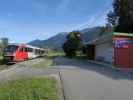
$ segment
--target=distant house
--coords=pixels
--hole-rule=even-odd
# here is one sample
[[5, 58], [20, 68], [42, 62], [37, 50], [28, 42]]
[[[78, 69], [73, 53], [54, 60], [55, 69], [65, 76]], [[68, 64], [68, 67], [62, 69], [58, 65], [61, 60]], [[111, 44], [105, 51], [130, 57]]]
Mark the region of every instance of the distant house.
[[[113, 63], [114, 59], [113, 52], [113, 43], [112, 39], [113, 35], [112, 33], [108, 33], [106, 34], [101, 36], [96, 38], [97, 39], [94, 39], [88, 42], [88, 45], [94, 45], [94, 49], [95, 47], [94, 52], [95, 53], [94, 56], [95, 56], [94, 59], [95, 60], [102, 61], [110, 63]], [[88, 52], [89, 54], [89, 51]]]
[[133, 68], [133, 34], [117, 33], [106, 33], [108, 34], [104, 34], [104, 35], [92, 40], [87, 43], [87, 54], [91, 60], [94, 60], [101, 61], [114, 64], [119, 67], [122, 68]]

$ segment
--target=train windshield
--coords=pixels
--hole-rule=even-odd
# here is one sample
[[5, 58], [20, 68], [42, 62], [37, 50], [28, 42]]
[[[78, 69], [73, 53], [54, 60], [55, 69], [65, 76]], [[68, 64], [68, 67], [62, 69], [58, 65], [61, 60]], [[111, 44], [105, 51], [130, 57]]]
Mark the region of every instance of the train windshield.
[[5, 52], [13, 52], [11, 53], [15, 52], [18, 47], [19, 46], [14, 45], [10, 45], [6, 47], [4, 51]]

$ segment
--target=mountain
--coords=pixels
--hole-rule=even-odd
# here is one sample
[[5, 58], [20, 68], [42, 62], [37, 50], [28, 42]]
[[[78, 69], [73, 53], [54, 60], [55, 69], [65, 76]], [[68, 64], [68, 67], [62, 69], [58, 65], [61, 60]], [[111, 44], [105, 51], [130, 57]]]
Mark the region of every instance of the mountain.
[[67, 32], [63, 32], [61, 33], [60, 33], [46, 40], [41, 40], [43, 41], [39, 40], [35, 40], [28, 43], [30, 45], [39, 47], [46, 48], [58, 49], [59, 48], [60, 49], [65, 41], [66, 41], [66, 37], [68, 33]]
[[[69, 34], [67, 32], [64, 32], [60, 33], [46, 40], [35, 40], [28, 43], [30, 45], [31, 45], [44, 48], [45, 48], [60, 49], [61, 49], [61, 48], [63, 44], [66, 40], [66, 36]], [[92, 28], [87, 28], [79, 31], [82, 33], [81, 36], [83, 41], [86, 42], [87, 42], [96, 37], [98, 37], [101, 32], [101, 27], [96, 27]]]
[[99, 36], [101, 32], [101, 27], [95, 27], [93, 28], [86, 28], [80, 31], [82, 33], [81, 36], [83, 41], [86, 42], [87, 42]]
[[30, 45], [39, 46], [42, 41], [38, 39], [35, 40], [28, 43]]

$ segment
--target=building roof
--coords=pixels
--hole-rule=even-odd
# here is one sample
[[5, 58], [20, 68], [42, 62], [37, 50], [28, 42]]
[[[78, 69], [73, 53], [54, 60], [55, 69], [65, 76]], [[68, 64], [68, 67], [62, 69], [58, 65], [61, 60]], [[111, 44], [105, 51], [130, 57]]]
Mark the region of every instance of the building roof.
[[133, 33], [118, 33], [114, 32], [113, 35], [118, 36], [124, 36], [133, 37]]
[[96, 45], [109, 42], [112, 42], [113, 33], [107, 33], [94, 39], [86, 43], [87, 44], [95, 44]]
[[133, 37], [133, 33], [121, 33], [116, 32], [112, 33], [107, 33], [92, 40], [84, 44], [92, 44], [96, 45], [105, 43], [109, 42], [113, 42], [112, 41], [113, 36], [122, 36]]

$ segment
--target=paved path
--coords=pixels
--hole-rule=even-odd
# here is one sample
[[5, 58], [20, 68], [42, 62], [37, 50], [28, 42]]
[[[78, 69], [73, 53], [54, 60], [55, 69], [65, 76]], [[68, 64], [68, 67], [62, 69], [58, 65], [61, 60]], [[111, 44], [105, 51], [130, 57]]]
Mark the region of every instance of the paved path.
[[37, 76], [46, 75], [57, 74], [58, 76], [58, 70], [54, 68], [53, 69], [51, 68], [36, 68], [31, 66], [37, 63], [38, 63], [44, 59], [38, 58], [39, 59], [35, 59], [31, 60], [18, 63], [14, 65], [11, 65], [10, 68], [3, 70], [0, 71], [0, 82], [6, 80], [4, 81], [9, 80], [10, 80], [18, 78], [23, 78]]
[[94, 64], [90, 64], [86, 61], [82, 61], [72, 60], [64, 58], [56, 58], [55, 60], [57, 63], [57, 67], [60, 68], [63, 84], [64, 89], [65, 97], [66, 100], [133, 100], [133, 77], [129, 75], [126, 73], [109, 68], [103, 67], [104, 66], [99, 66]]

